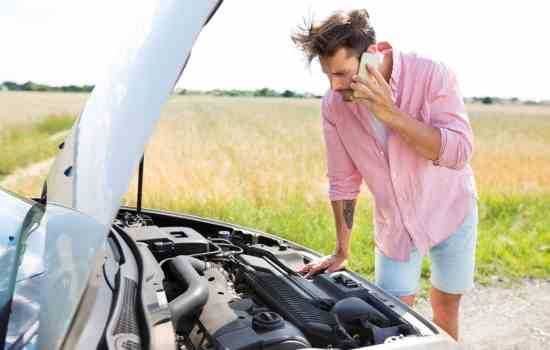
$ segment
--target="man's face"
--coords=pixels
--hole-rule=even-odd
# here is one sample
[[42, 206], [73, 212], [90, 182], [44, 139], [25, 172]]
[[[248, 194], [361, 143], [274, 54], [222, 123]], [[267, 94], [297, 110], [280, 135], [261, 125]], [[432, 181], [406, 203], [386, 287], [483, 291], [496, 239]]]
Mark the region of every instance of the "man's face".
[[350, 87], [351, 79], [354, 74], [356, 74], [359, 63], [358, 58], [353, 55], [350, 49], [344, 48], [340, 48], [331, 56], [325, 57], [321, 57], [320, 60], [322, 70], [327, 76], [329, 80], [331, 89], [342, 94], [344, 101], [352, 101], [353, 90]]

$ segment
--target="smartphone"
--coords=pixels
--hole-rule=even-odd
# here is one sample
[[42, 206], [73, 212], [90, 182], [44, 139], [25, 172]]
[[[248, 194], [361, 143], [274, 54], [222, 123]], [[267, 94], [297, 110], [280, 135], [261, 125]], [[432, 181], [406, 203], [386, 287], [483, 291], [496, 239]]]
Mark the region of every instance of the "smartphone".
[[[368, 64], [375, 69], [379, 69], [378, 68], [382, 62], [382, 55], [378, 53], [374, 53], [364, 52], [361, 56], [359, 62], [358, 70], [357, 71], [357, 75], [363, 79], [367, 79], [369, 74], [366, 65]], [[358, 97], [354, 93], [354, 97]]]

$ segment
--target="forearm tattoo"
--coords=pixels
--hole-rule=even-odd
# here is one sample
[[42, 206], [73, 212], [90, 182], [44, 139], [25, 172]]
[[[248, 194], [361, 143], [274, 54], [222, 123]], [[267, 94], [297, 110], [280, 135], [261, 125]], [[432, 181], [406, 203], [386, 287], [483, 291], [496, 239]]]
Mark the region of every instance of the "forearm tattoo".
[[344, 219], [349, 230], [351, 230], [353, 225], [354, 209], [354, 201], [352, 200], [344, 200], [343, 203], [343, 211]]

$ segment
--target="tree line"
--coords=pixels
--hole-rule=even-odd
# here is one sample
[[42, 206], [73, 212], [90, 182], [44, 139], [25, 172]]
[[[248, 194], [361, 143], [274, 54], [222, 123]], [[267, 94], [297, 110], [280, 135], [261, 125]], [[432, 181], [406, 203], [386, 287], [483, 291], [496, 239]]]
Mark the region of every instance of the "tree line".
[[[281, 92], [265, 87], [264, 88], [253, 90], [245, 90], [231, 89], [227, 90], [221, 89], [216, 89], [204, 91], [198, 90], [179, 89], [174, 93], [181, 95], [202, 95], [225, 96], [237, 96], [260, 97], [274, 97], [297, 98], [319, 98], [323, 97], [309, 93], [299, 93], [288, 89]], [[54, 86], [28, 81], [22, 84], [11, 81], [5, 81], [0, 86], [0, 90], [15, 91], [28, 91], [51, 92], [91, 92], [95, 85], [74, 85]]]
[[16, 91], [28, 91], [51, 92], [91, 92], [95, 86], [91, 85], [84, 85], [80, 86], [76, 85], [52, 86], [44, 84], [40, 84], [30, 81], [20, 84], [10, 81], [4, 81], [0, 87], [1, 90]]
[[[321, 98], [322, 96], [306, 92], [302, 93], [287, 89], [282, 92], [265, 87], [259, 89], [251, 90], [229, 89], [198, 90], [184, 89], [179, 89], [174, 92], [178, 95], [197, 95], [218, 96], [241, 97], [272, 97], [295, 98]], [[75, 85], [53, 86], [28, 81], [22, 84], [11, 81], [5, 81], [0, 86], [0, 90], [17, 91], [63, 92], [75, 92], [88, 93], [93, 90], [94, 85]], [[490, 96], [483, 96], [481, 97], [468, 97], [464, 99], [466, 103], [483, 104], [513, 104], [536, 105], [550, 105], [550, 101], [521, 100], [517, 98], [505, 98]]]
[[509, 98], [505, 98], [490, 96], [485, 96], [483, 97], [470, 97], [463, 99], [468, 103], [477, 103], [489, 105], [494, 104], [512, 104], [535, 105], [550, 105], [550, 101], [548, 100], [543, 101], [525, 100], [521, 100], [516, 97]]
[[207, 91], [183, 89], [175, 91], [177, 95], [208, 95], [215, 96], [246, 97], [273, 97], [296, 98], [321, 98], [322, 96], [309, 93], [301, 93], [290, 90], [287, 89], [281, 92], [265, 87], [264, 88], [253, 90], [248, 90], [230, 89], [226, 90], [222, 89], [205, 90]]

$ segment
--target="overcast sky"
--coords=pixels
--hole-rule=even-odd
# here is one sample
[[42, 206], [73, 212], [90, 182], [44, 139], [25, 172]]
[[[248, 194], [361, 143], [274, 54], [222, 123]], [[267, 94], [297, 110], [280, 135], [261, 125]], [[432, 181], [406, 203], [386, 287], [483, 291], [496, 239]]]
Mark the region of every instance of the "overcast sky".
[[[550, 39], [549, 2], [532, 0], [516, 1], [414, 1], [302, 0], [226, 0], [219, 11], [198, 39], [188, 66], [178, 84], [179, 88], [198, 89], [254, 89], [264, 87], [321, 93], [327, 89], [328, 83], [315, 62], [308, 70], [304, 59], [291, 43], [290, 34], [303, 17], [313, 15], [319, 20], [337, 9], [368, 8], [379, 40], [388, 41], [400, 51], [413, 51], [445, 62], [457, 73], [464, 96], [486, 96], [519, 97], [525, 99], [550, 99]], [[132, 29], [135, 15], [144, 9], [151, 0], [0, 0], [0, 81], [13, 80], [22, 83], [28, 80], [54, 85], [79, 84], [93, 84], [105, 69], [124, 32]]]

